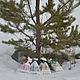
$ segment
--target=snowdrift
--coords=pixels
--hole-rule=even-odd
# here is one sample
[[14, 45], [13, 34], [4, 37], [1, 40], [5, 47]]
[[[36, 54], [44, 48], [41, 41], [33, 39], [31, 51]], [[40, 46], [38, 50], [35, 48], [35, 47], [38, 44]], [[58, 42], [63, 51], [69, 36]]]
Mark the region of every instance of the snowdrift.
[[69, 65], [65, 64], [63, 65], [66, 65], [64, 66], [64, 70], [60, 72], [53, 72], [50, 74], [38, 74], [24, 73], [18, 72], [16, 71], [18, 67], [18, 63], [13, 60], [9, 55], [5, 54], [0, 54], [0, 80], [80, 80], [80, 60], [76, 60], [75, 68], [73, 65], [71, 70], [65, 69], [65, 67], [66, 66], [68, 69]]
[[13, 70], [16, 70], [18, 66], [18, 63], [12, 59], [10, 55], [6, 54], [1, 54], [0, 57], [0, 63], [3, 68], [3, 65], [6, 69], [6, 67]]

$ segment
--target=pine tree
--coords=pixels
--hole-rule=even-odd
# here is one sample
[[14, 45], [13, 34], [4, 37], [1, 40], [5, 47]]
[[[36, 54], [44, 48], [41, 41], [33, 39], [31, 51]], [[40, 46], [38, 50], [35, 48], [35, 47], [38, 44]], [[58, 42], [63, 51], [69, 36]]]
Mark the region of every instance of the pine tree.
[[[66, 0], [66, 3], [65, 0], [59, 0], [59, 3], [56, 9], [55, 6], [54, 0], [48, 0], [45, 5], [42, 6], [42, 9], [40, 9], [40, 2], [42, 0], [35, 0], [35, 10], [31, 7], [34, 7], [30, 4], [33, 4], [31, 0], [20, 0], [20, 2], [16, 2], [16, 0], [8, 0], [10, 1], [4, 0], [0, 0], [0, 17], [6, 21], [7, 23], [6, 25], [0, 24], [1, 31], [7, 33], [16, 34], [20, 33], [25, 36], [24, 37], [23, 39], [21, 38], [20, 38], [17, 40], [13, 39], [13, 38], [7, 42], [5, 41], [3, 41], [3, 43], [10, 44], [14, 45], [16, 50], [20, 51], [22, 50], [23, 52], [28, 50], [32, 51], [32, 50], [31, 46], [33, 45], [38, 56], [39, 59], [41, 55], [41, 50], [42, 46], [44, 48], [48, 47], [52, 48], [55, 52], [61, 51], [59, 50], [64, 49], [67, 47], [71, 47], [73, 45], [78, 45], [79, 40], [80, 36], [80, 33], [78, 31], [78, 26], [72, 26], [72, 24], [75, 20], [75, 18], [69, 14], [75, 9], [75, 8], [79, 6], [80, 2], [78, 1], [76, 1], [76, 4], [74, 4], [75, 0]], [[50, 15], [48, 19], [41, 22], [41, 16], [45, 17], [44, 16], [45, 13]], [[32, 33], [32, 35], [27, 34], [27, 31], [31, 31]]]

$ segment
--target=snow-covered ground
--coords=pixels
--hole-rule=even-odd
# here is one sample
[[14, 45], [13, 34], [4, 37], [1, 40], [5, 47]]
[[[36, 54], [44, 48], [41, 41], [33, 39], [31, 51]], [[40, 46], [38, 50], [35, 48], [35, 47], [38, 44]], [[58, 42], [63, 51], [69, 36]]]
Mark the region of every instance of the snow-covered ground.
[[75, 66], [76, 67], [72, 66], [72, 70], [68, 70], [69, 66], [68, 64], [64, 64], [64, 67], [63, 65], [64, 69], [64, 70], [60, 72], [53, 72], [50, 74], [36, 74], [26, 73], [22, 73], [17, 71], [18, 65], [18, 63], [13, 60], [12, 59], [9, 55], [5, 54], [0, 54], [0, 80], [80, 80], [80, 60], [75, 61], [77, 62]]

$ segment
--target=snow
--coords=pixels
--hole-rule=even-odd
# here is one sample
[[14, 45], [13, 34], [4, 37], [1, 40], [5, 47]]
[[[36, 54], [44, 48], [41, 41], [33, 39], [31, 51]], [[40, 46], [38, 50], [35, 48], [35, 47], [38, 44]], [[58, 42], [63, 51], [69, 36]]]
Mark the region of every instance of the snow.
[[68, 70], [69, 66], [69, 63], [64, 63], [64, 67], [63, 65], [64, 70], [59, 72], [53, 72], [50, 74], [40, 74], [26, 73], [22, 73], [18, 71], [17, 72], [18, 64], [18, 63], [13, 60], [9, 55], [5, 54], [1, 54], [0, 57], [0, 80], [80, 80], [80, 60], [76, 60], [76, 64], [74, 68], [74, 65], [73, 65], [71, 70]]

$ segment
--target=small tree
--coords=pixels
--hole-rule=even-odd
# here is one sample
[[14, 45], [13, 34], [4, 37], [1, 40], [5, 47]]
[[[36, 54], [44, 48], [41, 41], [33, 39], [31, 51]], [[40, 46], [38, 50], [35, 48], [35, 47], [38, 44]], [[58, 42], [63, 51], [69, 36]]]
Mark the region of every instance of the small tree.
[[[21, 48], [25, 48], [27, 50], [31, 49], [32, 50], [31, 46], [33, 45], [35, 48], [36, 53], [38, 54], [38, 58], [40, 58], [41, 54], [41, 52], [40, 52], [42, 47], [48, 47], [52, 48], [55, 52], [57, 52], [61, 49], [63, 49], [67, 46], [71, 46], [72, 43], [74, 43], [74, 38], [75, 38], [75, 41], [78, 41], [80, 36], [78, 32], [75, 34], [77, 35], [76, 38], [74, 37], [73, 39], [73, 33], [77, 30], [77, 26], [75, 30], [73, 26], [70, 25], [75, 21], [75, 18], [69, 14], [75, 9], [75, 8], [79, 6], [80, 2], [79, 1], [75, 1], [78, 3], [74, 4], [74, 1], [76, 0], [66, 0], [66, 3], [65, 0], [58, 0], [59, 2], [59, 3], [56, 9], [55, 6], [54, 0], [50, 0], [46, 1], [46, 4], [42, 6], [42, 9], [40, 9], [40, 1], [42, 0], [35, 0], [35, 10], [31, 4], [32, 0], [21, 0], [18, 2], [15, 1], [17, 0], [0, 0], [0, 17], [6, 21], [8, 23], [4, 25], [2, 24], [0, 24], [1, 31], [7, 33], [15, 34], [16, 32], [16, 36], [19, 33], [21, 33], [21, 35], [24, 35], [24, 38], [20, 38], [17, 40], [13, 39], [13, 38], [7, 42], [3, 41], [5, 43], [14, 45], [16, 50]], [[46, 21], [44, 18], [44, 22], [42, 19], [43, 22], [41, 22], [41, 16], [45, 16], [44, 14], [50, 15]], [[27, 31], [31, 31], [32, 33], [32, 35], [28, 34]], [[69, 35], [66, 34], [71, 30]]]

